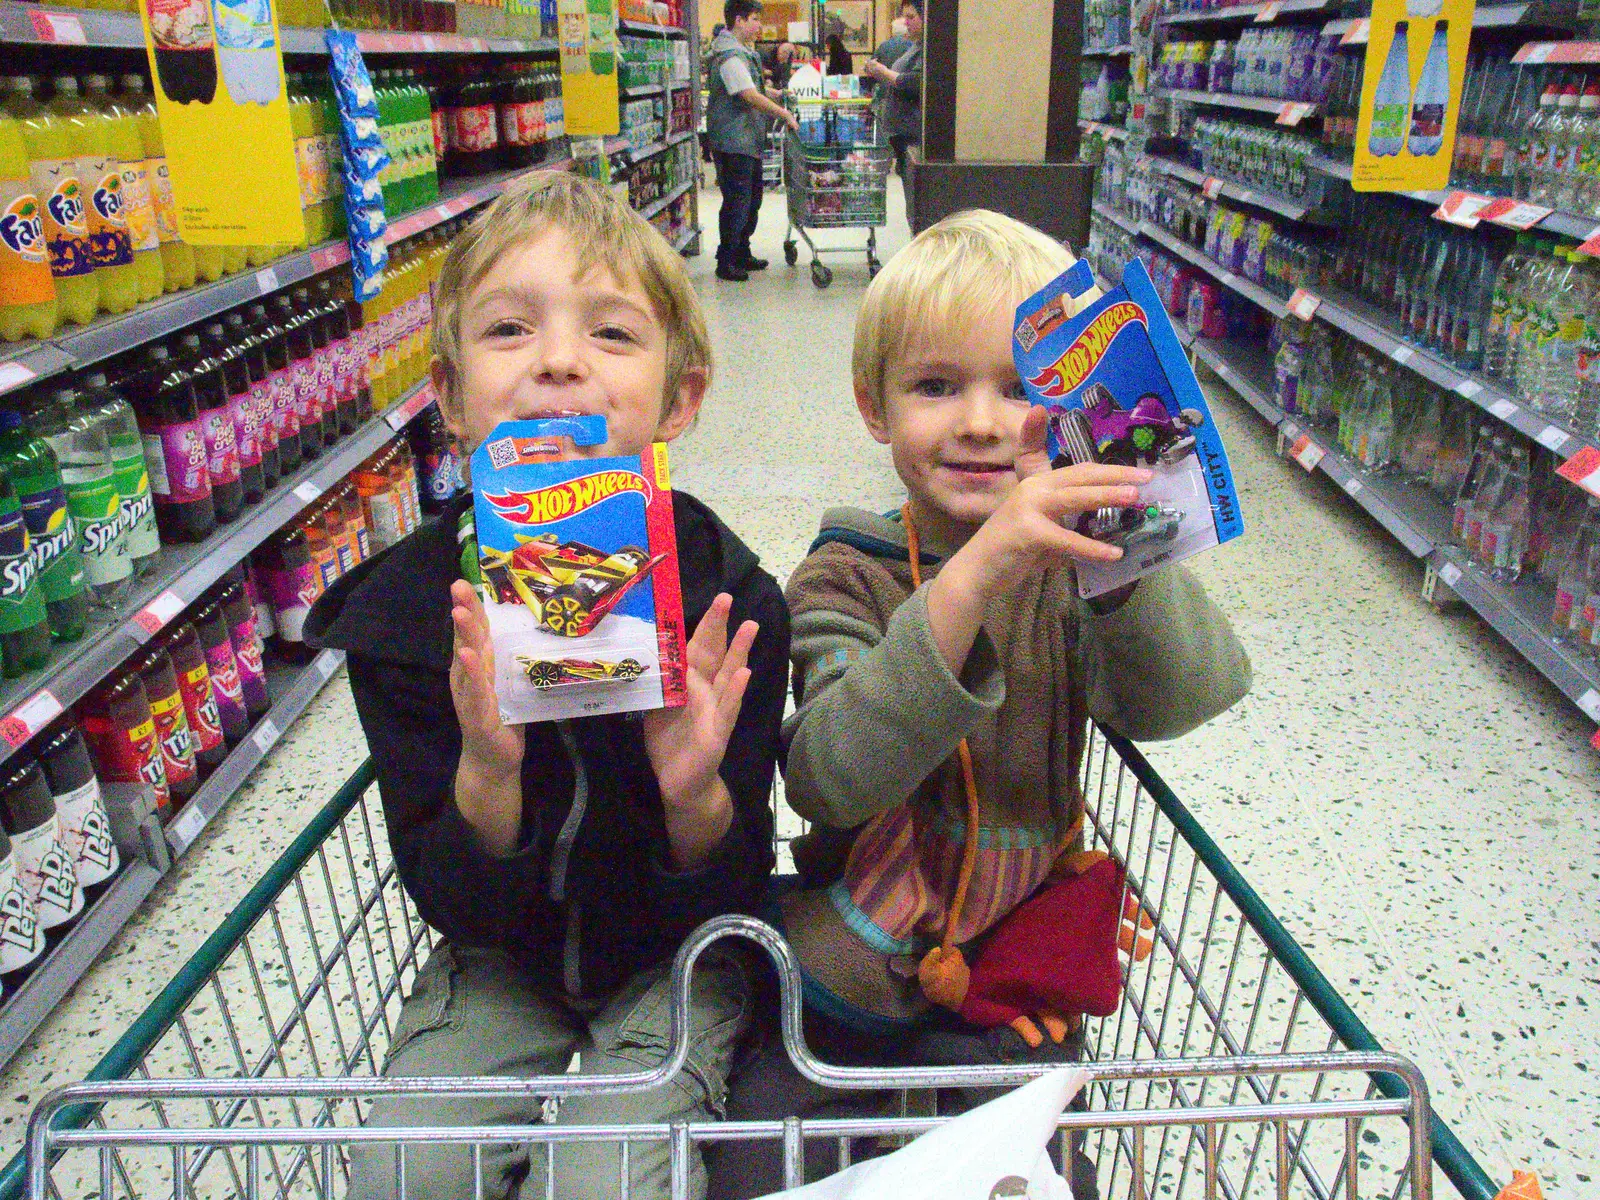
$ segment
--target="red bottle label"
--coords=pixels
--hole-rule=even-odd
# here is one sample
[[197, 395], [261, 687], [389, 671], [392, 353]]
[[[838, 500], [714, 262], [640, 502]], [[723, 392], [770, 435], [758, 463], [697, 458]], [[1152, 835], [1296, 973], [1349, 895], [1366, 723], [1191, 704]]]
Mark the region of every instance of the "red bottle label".
[[152, 698], [150, 703], [163, 764], [169, 785], [180, 784], [194, 778], [196, 774], [193, 736], [189, 728], [182, 691], [176, 689], [169, 696]]
[[464, 152], [475, 152], [493, 150], [498, 145], [498, 131], [495, 108], [491, 103], [454, 109], [454, 143], [457, 149]]
[[198, 752], [206, 752], [221, 744], [224, 740], [208, 667], [204, 662], [186, 672], [180, 672], [178, 678], [186, 715], [193, 733], [198, 742]]

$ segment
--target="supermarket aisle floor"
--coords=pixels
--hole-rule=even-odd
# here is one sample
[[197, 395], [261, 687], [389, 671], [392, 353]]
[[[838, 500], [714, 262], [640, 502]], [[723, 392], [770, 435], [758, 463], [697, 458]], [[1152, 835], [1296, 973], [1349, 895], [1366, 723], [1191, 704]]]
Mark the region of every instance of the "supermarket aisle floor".
[[[1198, 734], [1150, 750], [1151, 758], [1380, 1039], [1421, 1062], [1440, 1110], [1494, 1178], [1506, 1180], [1513, 1165], [1539, 1168], [1553, 1197], [1597, 1194], [1591, 1153], [1600, 1101], [1600, 1000], [1600, 919], [1592, 902], [1600, 869], [1594, 761], [1578, 714], [1470, 614], [1436, 614], [1417, 597], [1420, 567], [1327, 482], [1277, 458], [1260, 421], [1217, 384], [1217, 419], [1231, 452], [1250, 532], [1196, 567], [1234, 621], [1256, 664], [1256, 686], [1246, 702]], [[849, 347], [854, 311], [868, 277], [860, 256], [834, 259], [835, 284], [824, 292], [781, 264], [782, 197], [768, 197], [756, 247], [774, 266], [744, 285], [712, 279], [717, 193], [702, 197], [708, 252], [690, 264], [707, 304], [718, 355], [718, 380], [698, 426], [674, 451], [675, 484], [713, 504], [783, 579], [804, 554], [823, 506], [844, 501], [891, 508], [898, 488], [885, 450], [866, 439], [849, 399]], [[359, 760], [362, 748], [343, 678], [337, 678], [99, 964], [0, 1079], [0, 1140], [10, 1152], [32, 1100], [53, 1083], [82, 1076]], [[883, 249], [885, 257], [905, 242], [897, 206]]]

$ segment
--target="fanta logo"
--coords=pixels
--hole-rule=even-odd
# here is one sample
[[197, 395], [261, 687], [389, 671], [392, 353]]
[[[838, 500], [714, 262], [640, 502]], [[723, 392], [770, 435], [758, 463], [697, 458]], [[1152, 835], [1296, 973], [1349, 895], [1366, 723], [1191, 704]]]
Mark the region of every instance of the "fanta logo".
[[1030, 378], [1028, 382], [1045, 398], [1060, 398], [1073, 390], [1092, 372], [1117, 334], [1130, 323], [1147, 324], [1146, 314], [1139, 305], [1131, 301], [1121, 301], [1111, 306], [1093, 320], [1055, 362]]
[[77, 231], [82, 229], [84, 218], [81, 196], [76, 179], [69, 177], [58, 184], [47, 202], [49, 213], [54, 222], [61, 227]]
[[574, 516], [614, 496], [627, 493], [639, 493], [649, 500], [649, 484], [640, 474], [626, 471], [607, 471], [529, 492], [511, 492], [499, 494], [486, 494], [486, 498], [501, 516], [514, 524], [543, 524]]
[[108, 223], [117, 224], [123, 220], [123, 204], [120, 175], [107, 175], [93, 191], [92, 201], [98, 214]]
[[29, 262], [44, 263], [44, 240], [41, 211], [34, 195], [24, 194], [15, 198], [0, 216], [0, 241], [6, 248]]

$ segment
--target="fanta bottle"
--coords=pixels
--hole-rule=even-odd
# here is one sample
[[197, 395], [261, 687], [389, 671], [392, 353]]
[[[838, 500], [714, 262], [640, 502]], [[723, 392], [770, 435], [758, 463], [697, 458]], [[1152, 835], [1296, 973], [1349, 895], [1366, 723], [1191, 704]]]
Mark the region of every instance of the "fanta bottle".
[[139, 280], [122, 205], [120, 164], [111, 149], [111, 127], [108, 120], [84, 101], [75, 78], [66, 74], [53, 79], [55, 93], [49, 108], [63, 119], [77, 163], [78, 180], [88, 229], [90, 254], [99, 288], [100, 310], [114, 314], [130, 310], [139, 300]]
[[192, 247], [183, 242], [167, 165], [157, 110], [142, 75], [125, 75], [123, 79], [124, 100], [127, 107], [135, 111], [145, 158], [146, 175], [149, 185], [164, 270], [165, 288], [169, 292], [192, 287], [196, 281], [196, 265]]
[[198, 279], [205, 282], [213, 282], [221, 278], [225, 272], [223, 253], [223, 247], [195, 245], [193, 249]]
[[48, 256], [61, 320], [83, 324], [91, 321], [99, 310], [99, 289], [90, 255], [88, 232], [77, 175], [77, 167], [65, 125], [34, 99], [34, 79], [16, 75], [9, 80], [8, 113], [17, 122], [25, 145], [35, 194], [38, 198]]
[[243, 245], [221, 247], [224, 274], [234, 274], [245, 269], [248, 264], [248, 247]]
[[0, 339], [10, 342], [28, 336], [46, 339], [58, 329], [60, 318], [47, 255], [40, 204], [34, 192], [26, 148], [18, 121], [0, 110]]
[[104, 76], [92, 75], [87, 78], [88, 103], [108, 122], [111, 132], [111, 147], [121, 174], [121, 195], [123, 212], [132, 248], [141, 302], [159, 297], [165, 289], [165, 275], [137, 116], [131, 109], [114, 101], [109, 94], [109, 82]]

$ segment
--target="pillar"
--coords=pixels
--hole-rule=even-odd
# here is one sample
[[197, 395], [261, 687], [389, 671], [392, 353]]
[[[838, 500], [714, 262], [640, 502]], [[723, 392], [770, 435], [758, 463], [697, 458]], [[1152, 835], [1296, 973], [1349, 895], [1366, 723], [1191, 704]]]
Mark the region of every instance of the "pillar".
[[1078, 153], [1079, 62], [1082, 43], [1082, 0], [927, 0], [925, 10], [923, 141], [920, 159], [909, 169], [908, 206], [913, 231], [920, 231], [949, 213], [971, 207], [993, 208], [1035, 225], [1079, 250], [1087, 243], [1093, 167], [1073, 161]]

